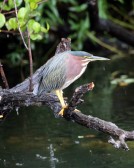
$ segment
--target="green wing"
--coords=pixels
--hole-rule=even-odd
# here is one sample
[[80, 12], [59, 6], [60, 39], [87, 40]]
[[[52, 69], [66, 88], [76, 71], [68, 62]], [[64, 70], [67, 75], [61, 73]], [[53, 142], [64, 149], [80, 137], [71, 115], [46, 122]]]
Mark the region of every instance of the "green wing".
[[42, 73], [42, 77], [39, 83], [40, 83], [38, 89], [38, 94], [42, 94], [40, 93], [44, 91], [46, 92], [50, 92], [54, 90], [59, 89], [62, 87], [65, 82], [66, 76], [66, 65], [67, 53], [66, 52], [56, 55], [49, 60], [48, 61], [45, 65], [46, 65]]

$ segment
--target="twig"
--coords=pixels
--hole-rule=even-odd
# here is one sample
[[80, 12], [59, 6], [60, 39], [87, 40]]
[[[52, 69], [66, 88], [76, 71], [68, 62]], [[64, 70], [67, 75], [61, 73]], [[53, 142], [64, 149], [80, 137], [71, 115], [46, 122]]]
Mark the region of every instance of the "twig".
[[71, 50], [71, 39], [70, 38], [64, 39], [66, 38], [61, 38], [61, 41], [58, 45], [56, 50], [55, 55], [61, 53], [65, 51]]
[[6, 89], [9, 89], [9, 86], [4, 72], [3, 67], [0, 61], [0, 71], [3, 83], [4, 83]]
[[15, 0], [14, 1], [15, 10], [17, 22], [19, 31], [24, 45], [28, 51], [29, 52], [29, 56], [30, 68], [30, 82], [29, 91], [32, 91], [33, 90], [32, 85], [32, 81], [33, 71], [33, 67], [32, 54], [31, 49], [30, 36], [29, 32], [27, 29], [28, 35], [28, 47], [24, 39], [22, 32], [20, 28], [19, 22], [17, 14], [17, 6]]
[[19, 32], [13, 31], [4, 30], [0, 30], [0, 33], [4, 33], [8, 34], [9, 33], [15, 35], [21, 34]]
[[32, 56], [31, 47], [30, 34], [28, 30], [27, 29], [28, 39], [28, 49], [29, 57], [30, 71], [30, 82], [29, 91], [32, 92], [33, 90], [32, 78], [33, 76], [33, 63]]
[[118, 140], [114, 140], [112, 136], [109, 137], [108, 143], [112, 144], [114, 147], [118, 149], [121, 148], [127, 151], [129, 150], [129, 148], [125, 142], [125, 134], [122, 134], [121, 137], [120, 135]]
[[72, 112], [75, 111], [75, 110], [79, 104], [80, 105], [82, 102], [83, 104], [83, 100], [81, 99], [86, 92], [93, 90], [94, 86], [94, 85], [93, 81], [92, 83], [86, 84], [79, 87], [75, 89], [75, 91], [69, 103], [68, 107], [65, 111], [64, 114], [64, 118], [68, 119], [66, 120], [71, 119]]
[[19, 14], [17, 12], [17, 8], [16, 1], [14, 0], [14, 4], [16, 16], [17, 23], [18, 25], [18, 29], [20, 33], [23, 43], [26, 49], [28, 50], [28, 48], [23, 36], [20, 26], [17, 14]]
[[[11, 14], [16, 12], [14, 11], [16, 10], [11, 10], [13, 11], [3, 12], [4, 16], [5, 15]], [[17, 11], [18, 11], [18, 10], [17, 9]]]

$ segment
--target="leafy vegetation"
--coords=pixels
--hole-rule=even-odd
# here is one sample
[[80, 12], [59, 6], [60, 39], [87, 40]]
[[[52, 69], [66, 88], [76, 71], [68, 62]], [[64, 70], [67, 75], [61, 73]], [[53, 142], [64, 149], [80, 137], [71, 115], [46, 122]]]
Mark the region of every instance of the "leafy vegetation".
[[[13, 9], [14, 7], [15, 9], [15, 2], [18, 9], [18, 11], [16, 11], [16, 15], [15, 16], [10, 18], [6, 20], [4, 14], [1, 14], [0, 17], [0, 23], [1, 21], [0, 28], [1, 28], [5, 26], [6, 27], [8, 31], [12, 30], [16, 31], [20, 29], [22, 32], [25, 32], [26, 30], [30, 32], [30, 38], [33, 40], [39, 40], [43, 38], [44, 37], [40, 34], [43, 32], [43, 33], [47, 33], [49, 29], [49, 25], [47, 22], [46, 27], [43, 27], [40, 23], [36, 21], [36, 17], [41, 15], [40, 14], [37, 9], [38, 7], [38, 2], [39, 4], [40, 0], [25, 0], [24, 2], [26, 3], [22, 3], [23, 1], [21, 0], [13, 1], [15, 0], [9, 0], [7, 3], [1, 2], [1, 10], [8, 11]], [[14, 12], [15, 14], [15, 11]]]

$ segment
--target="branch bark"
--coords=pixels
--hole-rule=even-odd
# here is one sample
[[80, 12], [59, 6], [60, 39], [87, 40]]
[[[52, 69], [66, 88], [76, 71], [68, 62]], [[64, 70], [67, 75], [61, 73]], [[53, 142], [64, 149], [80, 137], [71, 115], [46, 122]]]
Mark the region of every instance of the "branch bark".
[[[126, 131], [120, 128], [116, 125], [113, 123], [99, 119], [99, 118], [88, 115], [88, 116], [80, 112], [76, 112], [75, 110], [79, 104], [80, 105], [83, 101], [82, 98], [86, 92], [87, 92], [91, 91], [94, 87], [94, 83], [90, 83], [81, 86], [77, 88], [76, 89], [68, 105], [68, 107], [65, 111], [63, 118], [69, 121], [73, 121], [72, 120], [76, 123], [88, 128], [97, 130], [106, 134], [110, 135], [110, 139], [107, 141], [110, 143], [116, 148], [123, 148], [121, 149], [129, 150], [129, 149], [125, 141], [132, 140], [134, 140], [134, 131]], [[0, 92], [0, 118], [5, 118], [9, 112], [14, 109], [19, 110], [17, 109], [23, 106], [34, 106], [32, 105], [39, 106], [46, 105], [50, 108], [51, 108], [55, 116], [55, 117], [59, 117], [58, 112], [60, 111], [61, 107], [61, 106], [57, 97], [53, 94], [43, 94], [39, 96], [32, 94], [34, 93], [28, 92], [29, 86], [29, 79], [26, 79], [25, 81], [8, 90], [3, 88]], [[71, 40], [69, 39], [62, 39], [60, 43], [57, 48], [56, 53], [62, 52], [66, 50], [70, 50]], [[33, 75], [33, 85], [35, 86], [38, 82], [42, 76], [42, 71], [45, 65], [44, 65], [38, 69]], [[113, 139], [112, 136], [116, 138], [116, 140]]]
[[0, 72], [2, 79], [2, 80], [4, 84], [6, 89], [9, 89], [8, 81], [7, 81], [4, 70], [3, 71], [3, 66], [0, 61]]

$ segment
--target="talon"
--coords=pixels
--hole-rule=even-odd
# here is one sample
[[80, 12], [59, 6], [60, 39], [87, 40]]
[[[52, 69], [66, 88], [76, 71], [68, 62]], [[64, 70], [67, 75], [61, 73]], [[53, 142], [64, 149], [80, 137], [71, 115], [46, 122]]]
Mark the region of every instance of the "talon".
[[64, 110], [68, 108], [68, 106], [64, 106], [66, 107], [62, 107], [61, 111], [57, 114], [61, 116], [63, 117], [64, 113]]
[[64, 109], [63, 109], [57, 114], [63, 117], [64, 111]]

